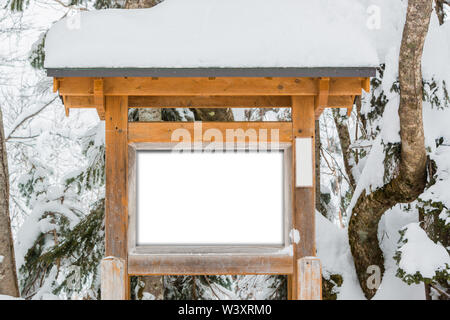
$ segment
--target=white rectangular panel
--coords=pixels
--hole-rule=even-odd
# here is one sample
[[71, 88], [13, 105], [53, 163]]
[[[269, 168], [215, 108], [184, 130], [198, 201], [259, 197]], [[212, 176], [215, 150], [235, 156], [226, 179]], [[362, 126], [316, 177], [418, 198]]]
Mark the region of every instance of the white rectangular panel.
[[312, 143], [312, 138], [295, 138], [296, 148], [296, 187], [313, 187], [313, 166]]
[[240, 245], [255, 244], [282, 245], [284, 224], [283, 209], [283, 151], [261, 152], [203, 152], [137, 151], [137, 245]]

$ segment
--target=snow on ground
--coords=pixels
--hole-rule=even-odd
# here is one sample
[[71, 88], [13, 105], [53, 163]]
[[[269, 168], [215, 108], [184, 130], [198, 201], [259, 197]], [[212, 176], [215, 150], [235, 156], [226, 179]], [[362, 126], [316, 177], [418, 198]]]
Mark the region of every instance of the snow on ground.
[[384, 162], [383, 164], [384, 157], [383, 146], [380, 141], [382, 141], [380, 135], [374, 141], [372, 146], [371, 151], [364, 163], [364, 167], [363, 168], [356, 187], [350, 204], [348, 208], [348, 212], [352, 212], [353, 208], [355, 205], [360, 195], [365, 191], [367, 194], [374, 191], [384, 185], [383, 177], [384, 169]]
[[364, 295], [361, 289], [357, 278], [348, 240], [347, 229], [342, 229], [325, 218], [320, 213], [316, 212], [316, 237], [317, 255], [321, 260], [324, 277], [326, 277], [332, 274], [340, 274], [343, 278], [342, 288], [338, 288], [338, 300], [358, 300], [365, 299]]
[[399, 250], [401, 253], [401, 258], [399, 266], [402, 269], [408, 274], [414, 275], [414, 274], [419, 273], [426, 278], [432, 278], [435, 276], [436, 270], [446, 270], [446, 265], [450, 265], [450, 257], [448, 252], [442, 245], [438, 245], [428, 238], [426, 232], [422, 229], [418, 223], [411, 223], [405, 227], [405, 232], [404, 239], [406, 242]]
[[[449, 191], [450, 185], [450, 146], [440, 146], [435, 152], [430, 155], [431, 159], [435, 161], [437, 166], [437, 176], [436, 183], [426, 190], [420, 197], [424, 202], [430, 201], [431, 200], [435, 202], [441, 202], [446, 208], [450, 208], [450, 195]], [[442, 211], [439, 217], [441, 220], [445, 221], [446, 225], [450, 223], [450, 213], [449, 209], [443, 210]], [[446, 118], [449, 119], [450, 115]]]
[[331, 0], [280, 0], [276, 1], [264, 0], [167, 0], [152, 8], [135, 10], [105, 10], [86, 12], [62, 20], [53, 25], [46, 37], [46, 68], [81, 67], [169, 67], [177, 68], [206, 67], [341, 67], [377, 66], [379, 62], [375, 48], [367, 35], [367, 8], [356, 0], [335, 1]]
[[[401, 248], [405, 257], [400, 266], [412, 274], [419, 270], [429, 275], [434, 268], [449, 262], [448, 252], [443, 247], [432, 242], [418, 225], [418, 214], [415, 201], [409, 211], [397, 206], [384, 213], [378, 228], [380, 244], [385, 260], [384, 264], [385, 270], [381, 284], [373, 299], [425, 299], [425, 292], [423, 284], [408, 285], [396, 276], [398, 266], [393, 258], [398, 248], [401, 230], [408, 226], [408, 230], [405, 235], [409, 242]], [[382, 87], [389, 100], [380, 123], [381, 132], [373, 142], [371, 152], [362, 165], [362, 171], [349, 208], [350, 212], [361, 193], [365, 190], [370, 193], [383, 185], [384, 157], [383, 144], [399, 142], [399, 120], [398, 116], [399, 96], [390, 89], [398, 74], [398, 56], [403, 22], [405, 2], [397, 1], [398, 10], [392, 10], [392, 1], [380, 0], [372, 2], [381, 7], [383, 20], [379, 31], [368, 33], [377, 45], [380, 60], [386, 62], [386, 67]], [[322, 262], [324, 275], [336, 273], [343, 275], [344, 282], [338, 293], [338, 299], [365, 299], [358, 283], [348, 241], [347, 229], [341, 229], [317, 213], [316, 237], [318, 254]], [[436, 184], [427, 189], [420, 197], [424, 201], [431, 200], [441, 202], [450, 209], [450, 147], [443, 145], [436, 149], [436, 139], [443, 137], [446, 142], [450, 140], [450, 132], [448, 124], [450, 117], [450, 109], [433, 107], [428, 101], [423, 103], [425, 142], [430, 155], [437, 165], [437, 179]], [[423, 74], [425, 79], [429, 81], [433, 78], [439, 82], [444, 81], [450, 84], [450, 66], [447, 61], [450, 54], [450, 22], [440, 27], [433, 12], [424, 51], [423, 62]], [[444, 209], [440, 218], [445, 221], [450, 221], [449, 213]], [[439, 97], [439, 101], [444, 101], [443, 97]]]
[[[316, 213], [316, 236], [317, 254], [321, 261], [324, 277], [334, 274], [340, 274], [343, 278], [343, 283], [341, 287], [337, 289], [337, 296], [338, 300], [354, 300], [365, 299], [357, 278], [348, 240], [347, 228], [342, 229], [328, 220], [319, 213]], [[416, 222], [418, 218], [416, 211], [406, 213], [397, 206], [385, 213], [380, 222], [379, 229], [379, 237], [383, 254], [385, 258], [385, 271], [379, 289], [373, 299], [385, 300], [424, 299], [424, 289], [423, 285], [408, 285], [395, 275], [397, 271], [397, 266], [393, 257], [395, 253], [400, 235], [398, 231], [412, 222]]]
[[409, 224], [418, 221], [418, 217], [417, 210], [412, 210], [408, 212], [401, 210], [400, 206], [396, 206], [385, 213], [380, 221], [378, 231], [378, 236], [385, 261], [384, 263], [385, 271], [381, 284], [373, 300], [414, 300], [425, 299], [425, 292], [423, 284], [415, 285], [416, 284], [408, 285], [399, 278], [395, 276], [398, 267], [394, 258], [400, 236], [399, 231]]

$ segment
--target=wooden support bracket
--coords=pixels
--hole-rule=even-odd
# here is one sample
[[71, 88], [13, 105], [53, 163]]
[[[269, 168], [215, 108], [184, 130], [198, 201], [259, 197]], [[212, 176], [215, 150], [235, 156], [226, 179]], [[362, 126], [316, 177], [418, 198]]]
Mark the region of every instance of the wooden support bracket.
[[54, 79], [53, 77], [53, 92], [55, 93], [59, 90], [60, 86], [60, 81], [61, 81], [60, 79], [55, 77]]
[[69, 104], [67, 102], [67, 96], [63, 96], [62, 99], [63, 97], [63, 102], [65, 110], [65, 116], [67, 117], [69, 116], [70, 108]]
[[104, 120], [105, 118], [105, 103], [104, 88], [103, 79], [94, 79], [94, 103], [98, 113], [100, 120]]
[[362, 83], [362, 89], [367, 93], [371, 92], [370, 91], [370, 78], [363, 78]]
[[350, 117], [353, 109], [353, 104], [355, 103], [353, 103], [355, 100], [355, 96], [352, 96], [351, 98], [352, 100], [350, 101], [352, 101], [347, 108], [347, 117]]
[[319, 90], [317, 98], [315, 101], [315, 118], [318, 119], [325, 108], [328, 107], [329, 98], [330, 82], [330, 78], [326, 77], [318, 79], [319, 83], [320, 84], [318, 86]]

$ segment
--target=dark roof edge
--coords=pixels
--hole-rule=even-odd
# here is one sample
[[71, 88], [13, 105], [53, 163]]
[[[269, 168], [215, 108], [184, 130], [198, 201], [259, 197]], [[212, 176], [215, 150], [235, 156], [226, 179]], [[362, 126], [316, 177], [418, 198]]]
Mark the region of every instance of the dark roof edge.
[[47, 76], [52, 77], [374, 77], [376, 74], [376, 67], [333, 67], [291, 68], [286, 68], [46, 68]]

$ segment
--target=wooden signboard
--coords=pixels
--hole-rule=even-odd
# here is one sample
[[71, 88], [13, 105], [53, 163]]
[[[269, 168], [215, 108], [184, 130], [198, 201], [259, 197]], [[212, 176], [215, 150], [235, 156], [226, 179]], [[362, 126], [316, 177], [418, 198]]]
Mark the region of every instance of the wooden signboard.
[[[129, 277], [133, 275], [280, 274], [288, 275], [289, 288], [288, 293], [290, 299], [321, 299], [321, 262], [316, 258], [315, 235], [314, 131], [315, 121], [326, 107], [352, 109], [354, 97], [361, 94], [361, 89], [368, 90], [368, 78], [354, 77], [301, 78], [283, 77], [279, 78], [237, 77], [198, 78], [110, 77], [101, 78], [83, 77], [54, 78], [54, 88], [63, 98], [67, 115], [71, 108], [95, 108], [100, 118], [105, 120], [106, 138], [106, 211], [105, 234], [106, 257], [102, 264], [102, 299], [127, 299], [129, 295]], [[235, 143], [240, 141], [244, 149], [256, 144], [258, 146], [276, 143], [284, 153], [285, 168], [284, 175], [285, 231], [284, 250], [267, 246], [191, 246], [173, 254], [163, 246], [140, 246], [136, 239], [136, 152], [145, 149], [169, 149], [174, 147], [174, 132], [178, 129], [183, 129], [194, 143], [199, 143], [203, 146], [211, 143], [212, 132], [225, 138], [230, 134]], [[128, 122], [128, 110], [132, 108], [159, 108], [178, 107], [201, 108], [251, 108], [258, 107], [280, 108], [290, 107], [292, 112], [292, 122], [203, 122], [199, 133], [195, 123], [177, 122]], [[266, 134], [274, 131], [278, 134]]]

